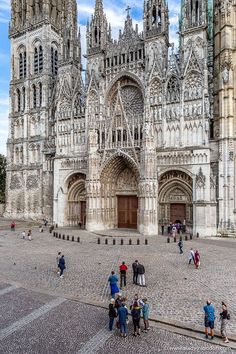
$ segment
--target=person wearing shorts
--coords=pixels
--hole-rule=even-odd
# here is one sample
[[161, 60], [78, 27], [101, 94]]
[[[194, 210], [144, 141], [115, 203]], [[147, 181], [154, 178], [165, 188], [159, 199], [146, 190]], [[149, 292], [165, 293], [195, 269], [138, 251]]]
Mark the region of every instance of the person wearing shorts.
[[204, 319], [205, 325], [205, 337], [208, 338], [209, 332], [209, 328], [210, 330], [210, 335], [212, 340], [214, 337], [214, 328], [215, 314], [215, 310], [213, 305], [212, 305], [210, 300], [207, 300], [207, 302], [205, 306], [203, 308], [205, 315]]

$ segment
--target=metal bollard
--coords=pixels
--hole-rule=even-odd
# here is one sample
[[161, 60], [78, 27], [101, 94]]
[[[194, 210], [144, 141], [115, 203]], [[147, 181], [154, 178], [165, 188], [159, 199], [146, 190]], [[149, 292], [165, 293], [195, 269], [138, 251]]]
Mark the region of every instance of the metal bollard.
[[113, 245], [117, 244], [116, 243], [116, 239], [113, 239]]
[[140, 245], [140, 241], [141, 240], [137, 239], [137, 245]]
[[167, 237], [167, 243], [170, 243], [170, 239], [171, 238]]
[[53, 232], [53, 237], [55, 237], [55, 232]]
[[182, 236], [180, 236], [179, 240], [182, 241]]
[[96, 243], [100, 244], [100, 238], [98, 238], [98, 242]]
[[55, 237], [58, 238], [58, 233], [56, 233]]
[[108, 243], [108, 239], [106, 237], [105, 242], [106, 246]]
[[189, 240], [188, 239], [188, 236], [186, 234], [185, 236], [185, 241]]
[[63, 233], [62, 239], [65, 240], [65, 235]]
[[61, 234], [59, 234], [59, 239], [61, 239]]
[[145, 245], [148, 245], [148, 239], [145, 239]]
[[77, 242], [80, 243], [80, 237], [77, 237]]
[[190, 234], [190, 240], [192, 240], [193, 236], [194, 235]]
[[176, 244], [176, 237], [174, 237], [174, 241]]
[[74, 237], [73, 235], [71, 241], [74, 242]]
[[121, 243], [119, 244], [123, 245], [124, 243], [123, 239], [121, 239]]
[[58, 224], [56, 224], [55, 227], [58, 228]]
[[199, 233], [197, 231], [197, 238], [199, 238]]
[[67, 240], [68, 242], [70, 238], [68, 234], [67, 236]]
[[132, 239], [129, 239], [129, 245], [132, 245]]

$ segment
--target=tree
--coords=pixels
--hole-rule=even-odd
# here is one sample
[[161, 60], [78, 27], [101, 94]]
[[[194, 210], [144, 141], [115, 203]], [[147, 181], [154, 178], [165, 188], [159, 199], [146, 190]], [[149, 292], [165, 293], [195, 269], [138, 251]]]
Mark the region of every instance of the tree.
[[0, 154], [0, 203], [5, 203], [5, 195], [6, 177], [6, 158], [5, 156]]

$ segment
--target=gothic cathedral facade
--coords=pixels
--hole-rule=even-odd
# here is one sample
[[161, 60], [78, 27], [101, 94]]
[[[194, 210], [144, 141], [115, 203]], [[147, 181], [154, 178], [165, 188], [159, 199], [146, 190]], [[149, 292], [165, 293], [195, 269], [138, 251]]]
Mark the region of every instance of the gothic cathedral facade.
[[161, 226], [174, 222], [182, 222], [192, 232], [207, 236], [215, 235], [219, 232], [234, 233], [236, 226], [235, 153], [236, 85], [236, 0], [215, 0], [213, 4], [208, 0], [182, 0], [178, 51], [169, 40], [169, 15], [166, 0], [145, 0], [143, 12], [143, 31], [139, 32], [138, 25], [134, 28], [128, 7], [123, 30], [119, 32], [118, 38], [114, 40], [103, 7], [102, 0], [96, 0], [94, 13], [87, 25], [86, 41], [87, 45], [85, 79], [81, 62], [81, 40], [77, 25], [77, 13], [76, 0], [14, 0], [12, 4], [12, 14], [9, 32], [11, 43], [10, 122], [8, 143], [7, 196], [5, 216], [13, 218], [38, 219], [46, 218], [60, 226], [82, 225], [89, 231], [122, 228], [138, 229], [141, 234], [156, 235]]

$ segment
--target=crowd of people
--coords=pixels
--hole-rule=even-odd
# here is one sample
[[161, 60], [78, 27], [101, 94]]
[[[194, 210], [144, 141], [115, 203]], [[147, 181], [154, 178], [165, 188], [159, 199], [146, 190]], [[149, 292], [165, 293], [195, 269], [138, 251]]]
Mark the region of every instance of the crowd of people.
[[109, 330], [112, 331], [113, 329], [115, 319], [117, 318], [116, 322], [116, 326], [120, 331], [121, 337], [127, 337], [129, 319], [128, 316], [130, 314], [132, 318], [133, 328], [134, 329], [133, 336], [140, 336], [141, 332], [141, 316], [143, 319], [143, 328], [142, 332], [146, 333], [150, 330], [149, 323], [149, 306], [147, 298], [140, 299], [137, 293], [135, 295], [128, 310], [127, 303], [127, 298], [123, 297], [121, 293], [117, 293], [116, 299], [112, 298], [109, 305], [109, 313], [108, 311], [109, 319]]

